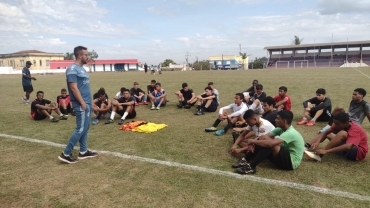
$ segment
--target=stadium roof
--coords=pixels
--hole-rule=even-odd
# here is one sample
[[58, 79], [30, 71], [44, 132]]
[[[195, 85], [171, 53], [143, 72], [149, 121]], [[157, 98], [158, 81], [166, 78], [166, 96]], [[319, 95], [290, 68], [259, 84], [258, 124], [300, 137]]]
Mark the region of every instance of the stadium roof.
[[322, 49], [339, 48], [347, 48], [347, 46], [350, 48], [358, 47], [362, 46], [363, 47], [370, 47], [370, 40], [365, 40], [367, 41], [357, 41], [343, 42], [323, 43], [307, 44], [295, 45], [275, 46], [267, 46], [263, 49], [270, 51], [280, 51], [299, 50], [308, 50], [321, 48]]

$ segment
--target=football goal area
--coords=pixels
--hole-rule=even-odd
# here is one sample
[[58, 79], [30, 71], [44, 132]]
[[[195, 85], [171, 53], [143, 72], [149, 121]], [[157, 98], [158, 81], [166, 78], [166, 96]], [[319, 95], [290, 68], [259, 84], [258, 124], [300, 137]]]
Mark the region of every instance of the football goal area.
[[305, 67], [308, 68], [308, 64], [309, 64], [308, 60], [297, 60], [295, 61], [294, 62], [294, 68], [296, 68], [296, 66], [301, 68]]
[[289, 61], [276, 61], [275, 68], [289, 68]]

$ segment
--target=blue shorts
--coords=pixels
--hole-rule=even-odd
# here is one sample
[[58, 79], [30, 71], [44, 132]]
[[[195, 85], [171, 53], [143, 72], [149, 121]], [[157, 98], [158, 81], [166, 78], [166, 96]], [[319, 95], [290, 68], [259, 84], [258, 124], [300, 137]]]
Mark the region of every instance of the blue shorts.
[[[159, 102], [160, 104], [160, 99], [159, 99], [155, 101], [154, 105], [157, 106], [158, 106]], [[167, 101], [165, 101], [161, 104], [161, 108], [162, 107], [166, 106]]]
[[349, 151], [345, 152], [344, 151], [342, 152], [337, 152], [337, 154], [343, 156], [347, 159], [354, 161], [356, 161], [357, 151], [358, 151], [358, 147], [356, 145], [356, 147]]

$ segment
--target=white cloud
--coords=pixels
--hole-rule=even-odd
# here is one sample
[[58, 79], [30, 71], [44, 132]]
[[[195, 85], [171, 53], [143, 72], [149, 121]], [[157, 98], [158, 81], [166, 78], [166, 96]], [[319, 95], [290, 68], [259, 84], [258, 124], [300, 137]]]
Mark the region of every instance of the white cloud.
[[160, 8], [153, 7], [149, 7], [147, 10], [151, 13], [156, 15], [160, 15], [173, 17], [174, 15], [171, 11], [171, 10], [164, 9]]
[[334, 0], [336, 1], [328, 0], [319, 0], [317, 5], [321, 14], [326, 15], [341, 13], [345, 14], [346, 13], [369, 13], [370, 9], [370, 1], [368, 0], [355, 0], [357, 1], [349, 0]]
[[157, 43], [161, 43], [161, 40], [159, 39], [155, 39], [154, 42]]

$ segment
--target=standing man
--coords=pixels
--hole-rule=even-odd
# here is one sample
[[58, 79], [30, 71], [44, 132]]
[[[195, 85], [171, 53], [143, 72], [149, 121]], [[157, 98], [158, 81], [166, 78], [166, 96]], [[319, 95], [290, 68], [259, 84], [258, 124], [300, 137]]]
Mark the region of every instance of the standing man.
[[145, 74], [147, 74], [148, 68], [148, 66], [145, 62], [144, 66]]
[[31, 67], [32, 63], [29, 61], [27, 61], [25, 66], [22, 71], [22, 84], [24, 92], [26, 93], [24, 97], [22, 98], [26, 104], [29, 104], [29, 101], [30, 95], [33, 91], [33, 87], [31, 81], [31, 80], [35, 80], [36, 82], [36, 78], [31, 76], [29, 69]]
[[58, 158], [60, 160], [67, 163], [75, 163], [79, 161], [72, 157], [72, 151], [77, 142], [81, 143], [80, 144], [80, 150], [79, 154], [78, 159], [83, 159], [90, 158], [98, 156], [98, 153], [91, 151], [87, 149], [87, 135], [90, 125], [91, 116], [92, 112], [92, 103], [90, 85], [89, 75], [83, 67], [84, 64], [87, 64], [89, 58], [87, 48], [82, 46], [78, 46], [74, 48], [74, 55], [76, 59], [74, 63], [67, 68], [66, 73], [67, 84], [73, 108], [76, 115], [76, 128], [71, 136], [67, 145], [65, 149]]

